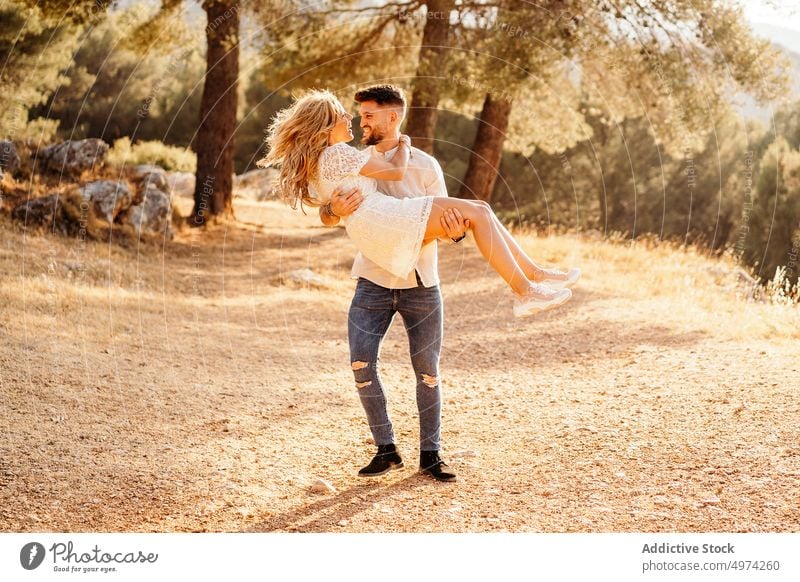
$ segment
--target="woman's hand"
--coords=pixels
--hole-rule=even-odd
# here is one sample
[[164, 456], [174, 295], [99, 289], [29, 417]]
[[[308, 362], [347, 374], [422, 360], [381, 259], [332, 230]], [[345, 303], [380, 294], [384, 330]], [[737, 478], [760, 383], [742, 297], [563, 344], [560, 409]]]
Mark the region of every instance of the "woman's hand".
[[407, 135], [401, 135], [398, 139], [398, 148], [396, 152], [389, 161], [374, 149], [370, 158], [360, 171], [360, 175], [374, 178], [379, 180], [396, 181], [402, 180], [407, 169], [409, 160], [411, 154], [410, 139]]

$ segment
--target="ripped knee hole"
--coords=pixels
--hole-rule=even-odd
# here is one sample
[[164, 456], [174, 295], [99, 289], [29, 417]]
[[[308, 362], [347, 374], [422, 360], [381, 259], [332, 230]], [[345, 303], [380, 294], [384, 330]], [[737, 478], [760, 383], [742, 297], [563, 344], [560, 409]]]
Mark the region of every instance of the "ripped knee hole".
[[436, 376], [427, 375], [425, 374], [421, 374], [422, 382], [427, 386], [433, 388], [437, 387], [439, 383], [439, 378]]

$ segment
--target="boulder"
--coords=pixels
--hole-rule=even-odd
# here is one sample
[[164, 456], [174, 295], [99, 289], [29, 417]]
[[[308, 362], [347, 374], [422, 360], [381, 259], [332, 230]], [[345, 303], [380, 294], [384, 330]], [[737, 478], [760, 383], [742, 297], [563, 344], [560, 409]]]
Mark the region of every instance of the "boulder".
[[168, 195], [151, 185], [144, 190], [141, 203], [130, 206], [121, 216], [119, 222], [131, 225], [137, 233], [166, 234], [167, 238], [171, 239], [173, 235], [171, 221], [172, 216], [171, 201]]
[[139, 165], [134, 168], [132, 174], [133, 181], [137, 182], [142, 190], [147, 188], [148, 186], [152, 186], [163, 192], [169, 192], [168, 187], [167, 174], [165, 170], [159, 166], [155, 165]]
[[170, 172], [166, 174], [167, 188], [165, 191], [173, 197], [177, 196], [184, 197], [193, 198], [195, 189], [195, 182], [196, 178], [194, 174], [187, 172]]
[[45, 196], [31, 199], [19, 205], [12, 210], [11, 214], [12, 218], [23, 222], [27, 225], [35, 225], [39, 226], [44, 225], [53, 224], [59, 210], [59, 195], [55, 193]]
[[166, 173], [166, 170], [160, 166], [156, 164], [141, 164], [133, 167], [131, 170], [132, 175], [134, 179], [141, 179], [147, 175], [153, 173], [159, 173], [163, 174]]
[[253, 170], [240, 175], [234, 176], [233, 189], [234, 197], [238, 197], [261, 201], [269, 199], [273, 199], [276, 197], [273, 193], [273, 181], [278, 175], [278, 171], [273, 168], [266, 168]]
[[94, 207], [96, 216], [111, 224], [122, 211], [131, 206], [133, 200], [130, 189], [126, 183], [107, 180], [101, 180], [88, 183], [84, 186], [80, 188], [80, 192], [84, 199], [91, 201]]
[[11, 217], [22, 222], [26, 228], [33, 228], [44, 227], [53, 232], [57, 232], [65, 235], [96, 238], [97, 230], [97, 223], [94, 211], [94, 206], [82, 196], [78, 188], [73, 188], [61, 194], [55, 193], [45, 196], [31, 199], [16, 206], [11, 213]]
[[0, 140], [0, 177], [3, 173], [7, 173], [13, 175], [20, 166], [20, 158], [12, 141]]
[[58, 172], [65, 172], [76, 175], [95, 166], [102, 166], [109, 147], [103, 140], [95, 138], [80, 140], [71, 140], [43, 148], [40, 153], [41, 167], [43, 171]]

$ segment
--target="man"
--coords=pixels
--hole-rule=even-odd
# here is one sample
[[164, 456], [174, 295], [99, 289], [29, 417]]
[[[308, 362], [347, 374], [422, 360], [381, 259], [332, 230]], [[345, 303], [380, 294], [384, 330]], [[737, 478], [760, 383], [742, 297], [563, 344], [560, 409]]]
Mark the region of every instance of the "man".
[[[351, 276], [359, 279], [349, 312], [348, 334], [352, 367], [358, 392], [378, 451], [370, 463], [359, 471], [360, 476], [368, 477], [381, 475], [404, 466], [397, 450], [392, 425], [388, 416], [387, 403], [378, 368], [380, 347], [397, 312], [402, 318], [408, 335], [412, 364], [417, 380], [416, 393], [420, 422], [420, 471], [442, 481], [454, 481], [457, 475], [440, 459], [441, 392], [438, 366], [443, 334], [443, 312], [438, 273], [436, 243], [423, 246], [414, 272], [406, 279], [399, 279], [358, 253], [354, 261]], [[362, 142], [389, 160], [396, 152], [407, 105], [402, 89], [389, 85], [372, 86], [356, 93], [363, 132]], [[413, 147], [408, 169], [402, 181], [379, 181], [378, 190], [395, 197], [447, 196], [442, 170], [435, 158]], [[337, 225], [340, 217], [352, 214], [362, 201], [361, 192], [336, 190], [328, 204], [320, 208], [320, 217], [325, 225]], [[442, 227], [454, 243], [463, 239], [470, 224], [456, 211], [451, 210], [442, 220]]]

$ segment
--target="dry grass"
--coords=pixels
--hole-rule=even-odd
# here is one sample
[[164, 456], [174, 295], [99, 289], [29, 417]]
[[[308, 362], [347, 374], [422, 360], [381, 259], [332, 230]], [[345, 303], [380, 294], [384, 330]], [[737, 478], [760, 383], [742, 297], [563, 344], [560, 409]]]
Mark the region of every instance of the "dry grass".
[[[460, 476], [458, 484], [439, 484], [406, 469], [366, 483], [354, 476], [374, 451], [350, 372], [346, 333], [347, 311], [354, 283], [348, 277], [354, 248], [341, 231], [327, 229], [276, 204], [241, 202], [239, 220], [204, 233], [181, 231], [174, 241], [127, 245], [26, 234], [0, 215], [0, 374], [2, 449], [0, 456], [0, 531], [797, 531], [800, 475], [797, 339], [800, 335], [798, 308], [745, 301], [729, 286], [735, 265], [671, 247], [606, 243], [575, 236], [519, 237], [534, 257], [549, 264], [580, 265], [586, 273], [571, 304], [523, 323], [510, 317], [511, 296], [470, 245], [440, 248], [445, 308], [443, 454]], [[417, 415], [405, 333], [397, 321], [383, 345], [382, 366], [400, 449], [411, 468], [416, 463]], [[309, 267], [328, 281], [322, 289], [283, 282], [287, 271]], [[337, 495], [311, 495], [307, 486], [316, 478], [328, 479], [340, 490]]]

